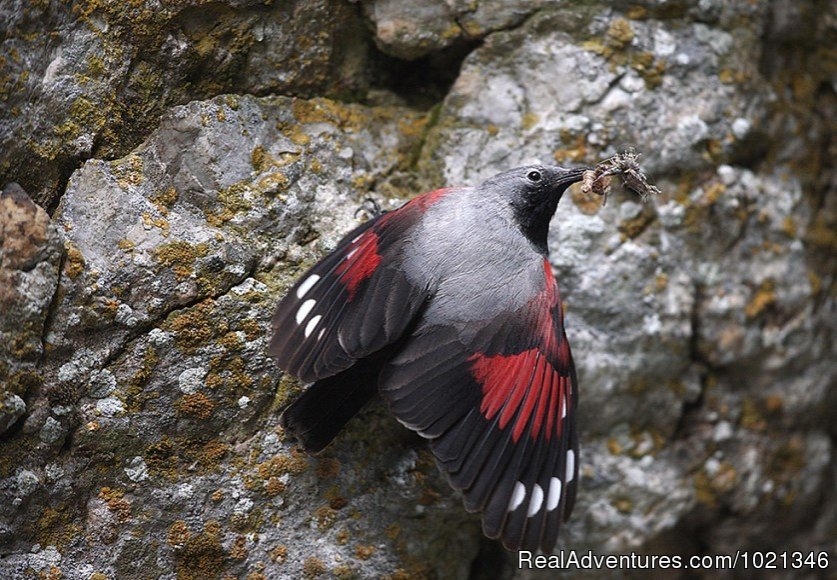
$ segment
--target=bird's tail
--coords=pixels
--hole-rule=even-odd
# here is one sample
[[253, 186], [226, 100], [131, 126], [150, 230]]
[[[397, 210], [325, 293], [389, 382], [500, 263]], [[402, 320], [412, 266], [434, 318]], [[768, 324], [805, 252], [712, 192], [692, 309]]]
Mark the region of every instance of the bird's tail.
[[313, 453], [322, 450], [331, 442], [350, 419], [361, 410], [377, 391], [377, 380], [380, 366], [372, 361], [360, 361], [353, 366], [333, 376], [322, 379], [314, 383], [298, 398], [284, 410], [280, 418], [280, 423], [285, 430], [297, 438], [306, 450]]

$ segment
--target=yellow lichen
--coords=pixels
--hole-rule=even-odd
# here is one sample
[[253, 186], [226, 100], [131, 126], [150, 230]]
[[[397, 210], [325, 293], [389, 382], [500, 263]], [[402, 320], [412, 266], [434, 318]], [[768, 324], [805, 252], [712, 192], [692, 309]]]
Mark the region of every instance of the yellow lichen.
[[336, 522], [338, 518], [338, 512], [329, 506], [321, 506], [314, 512], [313, 516], [319, 530], [324, 531], [331, 528]]
[[303, 473], [308, 467], [308, 461], [305, 455], [300, 452], [294, 451], [291, 455], [283, 454], [279, 454], [264, 462], [260, 463], [257, 467], [259, 475], [264, 479], [268, 479], [271, 477], [279, 477], [285, 474], [297, 475]]
[[612, 500], [612, 505], [621, 513], [626, 514], [630, 513], [633, 509], [633, 502], [630, 498], [624, 497], [619, 497]]
[[635, 36], [634, 31], [629, 21], [620, 17], [612, 21], [606, 34], [609, 41], [614, 48], [620, 49], [630, 44]]
[[141, 410], [149, 399], [158, 397], [158, 393], [150, 391], [144, 388], [152, 375], [154, 369], [159, 361], [159, 357], [153, 347], [149, 346], [146, 349], [139, 367], [129, 379], [122, 392], [121, 398], [127, 411], [136, 411]]
[[179, 548], [185, 545], [191, 537], [191, 534], [185, 521], [181, 520], [177, 520], [169, 527], [166, 540], [168, 544], [176, 548]]
[[218, 576], [223, 567], [224, 561], [226, 555], [220, 542], [220, 527], [217, 522], [210, 521], [205, 524], [204, 533], [190, 537], [179, 552], [177, 560], [177, 580], [204, 580]]
[[571, 199], [575, 206], [585, 215], [595, 215], [601, 209], [601, 198], [593, 194], [584, 194], [579, 187], [573, 187], [569, 190]]
[[528, 130], [536, 126], [539, 121], [539, 118], [537, 114], [531, 112], [527, 112], [522, 116], [521, 125], [524, 130]]
[[745, 398], [742, 402], [742, 405], [740, 421], [741, 426], [752, 430], [763, 431], [767, 428], [767, 424], [759, 408], [758, 404], [749, 398]]
[[206, 256], [209, 251], [209, 245], [204, 242], [195, 244], [181, 240], [171, 242], [163, 244], [154, 249], [154, 257], [163, 266], [170, 267], [180, 277], [188, 277], [194, 272], [193, 265], [198, 258]]
[[230, 558], [237, 560], [243, 560], [248, 556], [248, 551], [246, 548], [246, 537], [239, 535], [235, 539], [229, 553]]
[[269, 497], [274, 497], [284, 492], [286, 487], [284, 483], [277, 477], [270, 477], [265, 484], [264, 488], [265, 494]]
[[157, 195], [151, 197], [150, 200], [154, 203], [157, 208], [163, 215], [167, 215], [169, 210], [176, 202], [179, 196], [177, 191], [174, 187], [170, 187]]
[[622, 239], [633, 239], [640, 235], [646, 229], [648, 225], [654, 221], [655, 217], [653, 213], [646, 211], [641, 211], [636, 217], [620, 221], [618, 228], [622, 235]]
[[269, 161], [269, 155], [263, 146], [259, 145], [252, 150], [251, 155], [251, 164], [254, 170], [258, 173], [262, 172], [268, 165]]
[[175, 404], [179, 413], [193, 416], [199, 419], [206, 419], [211, 416], [215, 406], [214, 402], [201, 392], [197, 392], [186, 395]]
[[302, 570], [304, 578], [311, 579], [319, 577], [327, 573], [328, 569], [322, 561], [313, 556], [310, 556], [304, 561]]
[[270, 558], [275, 562], [280, 564], [285, 562], [287, 558], [288, 551], [287, 547], [283, 545], [279, 545], [270, 552]]
[[318, 463], [315, 472], [318, 478], [327, 479], [335, 478], [339, 473], [340, 463], [337, 459], [325, 457], [318, 458]]
[[66, 253], [65, 272], [72, 280], [79, 276], [84, 269], [85, 265], [85, 260], [83, 255], [79, 249], [71, 242], [67, 241], [65, 244]]
[[399, 536], [401, 532], [401, 528], [396, 524], [390, 524], [385, 528], [384, 533], [389, 539], [394, 540]]
[[358, 559], [363, 560], [367, 560], [375, 553], [376, 549], [373, 545], [357, 545], [355, 548], [355, 555]]
[[130, 501], [124, 499], [124, 490], [107, 487], [102, 487], [99, 492], [98, 496], [107, 506], [110, 511], [115, 514], [119, 521], [124, 522], [130, 519], [132, 510], [132, 506]]
[[217, 195], [217, 199], [220, 205], [220, 209], [208, 209], [204, 212], [208, 222], [212, 225], [219, 226], [235, 217], [238, 213], [250, 210], [252, 206], [251, 202], [247, 200], [246, 196], [250, 189], [250, 185], [245, 182], [240, 182], [218, 191]]
[[175, 341], [180, 350], [187, 354], [190, 354], [219, 334], [226, 332], [228, 327], [225, 322], [211, 319], [215, 306], [215, 301], [207, 300], [186, 311], [173, 315], [164, 325], [165, 329], [173, 331], [175, 336]]
[[744, 311], [746, 316], [751, 319], [756, 317], [777, 301], [775, 290], [775, 283], [771, 280], [765, 280], [760, 286], [751, 300], [745, 307]]
[[130, 154], [123, 159], [112, 163], [111, 167], [118, 184], [122, 189], [126, 189], [132, 186], [140, 185], [143, 181], [143, 163], [142, 158], [135, 154]]

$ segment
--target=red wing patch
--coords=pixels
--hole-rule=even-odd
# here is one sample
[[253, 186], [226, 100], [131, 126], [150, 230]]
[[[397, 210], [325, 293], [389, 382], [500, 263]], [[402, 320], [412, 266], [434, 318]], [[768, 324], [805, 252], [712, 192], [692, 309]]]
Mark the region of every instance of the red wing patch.
[[512, 433], [513, 442], [517, 442], [531, 419], [533, 424], [529, 434], [534, 440], [543, 433], [548, 441], [554, 435], [560, 438], [563, 428], [563, 418], [566, 414], [566, 406], [569, 396], [570, 384], [567, 376], [561, 376], [547, 359], [536, 349], [531, 349], [519, 354], [507, 356], [497, 355], [487, 357], [479, 354], [471, 357], [473, 376], [482, 387], [483, 397], [480, 410], [484, 417], [490, 421], [500, 412], [498, 427], [504, 429], [516, 415]]
[[356, 228], [342, 239], [334, 250], [302, 276], [277, 306], [272, 322], [273, 334], [270, 345], [270, 352], [280, 367], [307, 382], [322, 379], [343, 371], [360, 359], [395, 341], [412, 321], [425, 299], [424, 289], [413, 287], [400, 266], [400, 248], [425, 211], [450, 190], [446, 189], [431, 192], [415, 198], [397, 209], [377, 216]]
[[491, 420], [500, 412], [498, 427], [504, 430], [515, 416], [511, 438], [517, 442], [528, 424], [532, 422], [531, 437], [536, 440], [544, 426], [544, 435], [548, 440], [554, 435], [560, 438], [563, 428], [563, 418], [567, 413], [566, 407], [571, 395], [571, 385], [567, 371], [570, 365], [570, 353], [567, 340], [556, 331], [563, 325], [560, 301], [549, 262], [544, 259], [545, 287], [523, 310], [534, 314], [535, 347], [517, 354], [488, 356], [478, 353], [470, 357], [472, 374], [477, 383], [481, 385], [483, 396], [480, 411], [486, 419]]
[[362, 282], [372, 276], [382, 260], [379, 251], [379, 234], [390, 221], [417, 218], [416, 213], [423, 213], [443, 196], [454, 188], [445, 188], [426, 193], [411, 200], [398, 210], [381, 215], [375, 225], [355, 239], [344, 249], [345, 253], [344, 261], [339, 264], [335, 271], [349, 293], [348, 300], [353, 300]]
[[347, 247], [345, 260], [337, 266], [335, 273], [340, 277], [340, 281], [345, 285], [349, 294], [348, 301], [353, 300], [361, 283], [372, 275], [380, 263], [381, 257], [378, 253], [378, 235], [373, 231], [367, 231], [362, 234]]

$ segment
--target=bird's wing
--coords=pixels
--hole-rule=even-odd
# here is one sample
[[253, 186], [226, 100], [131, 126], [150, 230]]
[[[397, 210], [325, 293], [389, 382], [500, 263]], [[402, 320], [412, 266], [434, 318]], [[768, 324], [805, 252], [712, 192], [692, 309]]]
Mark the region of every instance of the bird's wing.
[[431, 446], [439, 464], [453, 486], [463, 491], [466, 508], [483, 512], [483, 529], [488, 537], [501, 538], [507, 549], [541, 549], [546, 553], [553, 550], [561, 521], [569, 517], [574, 501], [578, 476], [578, 446], [575, 425], [575, 411], [578, 399], [576, 372], [563, 326], [563, 313], [557, 289], [548, 261], [544, 260], [544, 286], [523, 307], [468, 331], [450, 326], [420, 327], [390, 364], [384, 367], [379, 383], [382, 395], [401, 422], [431, 440]]
[[346, 235], [333, 252], [310, 269], [291, 289], [277, 307], [272, 322], [273, 335], [269, 348], [279, 367], [308, 383], [328, 377], [348, 368], [357, 360], [375, 352], [399, 338], [414, 320], [426, 297], [426, 289], [410, 282], [402, 269], [400, 256], [404, 239], [428, 207], [448, 190], [439, 190], [419, 196], [396, 210], [373, 218]]

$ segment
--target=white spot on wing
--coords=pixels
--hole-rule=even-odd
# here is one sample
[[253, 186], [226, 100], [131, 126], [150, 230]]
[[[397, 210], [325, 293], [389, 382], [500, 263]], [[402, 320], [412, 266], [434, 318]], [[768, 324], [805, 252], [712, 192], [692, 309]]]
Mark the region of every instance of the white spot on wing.
[[559, 478], [553, 477], [550, 480], [547, 502], [547, 510], [550, 511], [554, 510], [558, 505], [560, 500], [562, 487], [562, 482]]
[[321, 329], [317, 337], [317, 341], [319, 341], [322, 337], [326, 329], [324, 328], [322, 329]]
[[346, 254], [345, 259], [347, 261], [358, 251], [359, 247], [360, 246], [356, 246], [350, 251]]
[[297, 324], [301, 324], [307, 317], [310, 313], [313, 308], [316, 304], [316, 300], [308, 299], [301, 305], [296, 314], [295, 319]]
[[507, 511], [511, 512], [517, 509], [522, 503], [525, 498], [526, 492], [525, 487], [519, 480], [515, 484], [514, 490], [509, 503]]
[[306, 326], [304, 334], [307, 339], [316, 327], [322, 317], [321, 315], [316, 315], [310, 320]]
[[566, 480], [568, 483], [572, 481], [574, 477], [575, 459], [574, 450], [571, 449], [567, 451], [566, 460]]
[[567, 413], [567, 400], [566, 395], [563, 396], [562, 413], [562, 419], [566, 417]]
[[535, 515], [540, 509], [543, 501], [543, 496], [544, 496], [542, 488], [536, 483], [533, 488], [532, 495], [528, 508], [527, 517], [531, 517]]
[[299, 299], [302, 299], [305, 295], [319, 280], [320, 276], [315, 274], [311, 274], [297, 289], [296, 294]]

